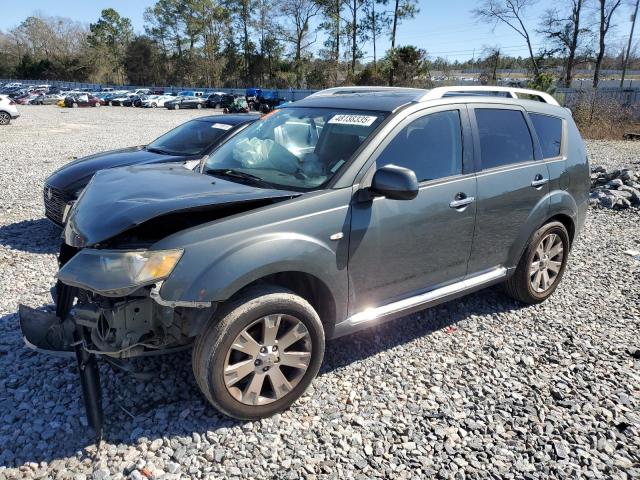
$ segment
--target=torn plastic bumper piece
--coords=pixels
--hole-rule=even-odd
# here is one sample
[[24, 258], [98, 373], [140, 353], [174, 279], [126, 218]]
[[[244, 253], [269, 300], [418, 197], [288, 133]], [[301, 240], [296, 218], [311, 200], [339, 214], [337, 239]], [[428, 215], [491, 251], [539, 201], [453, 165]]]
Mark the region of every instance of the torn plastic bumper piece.
[[62, 322], [58, 316], [52, 312], [46, 312], [34, 309], [23, 305], [19, 305], [18, 315], [24, 343], [30, 348], [42, 353], [53, 355], [74, 358], [74, 347], [66, 340], [72, 337], [75, 326], [71, 321]]

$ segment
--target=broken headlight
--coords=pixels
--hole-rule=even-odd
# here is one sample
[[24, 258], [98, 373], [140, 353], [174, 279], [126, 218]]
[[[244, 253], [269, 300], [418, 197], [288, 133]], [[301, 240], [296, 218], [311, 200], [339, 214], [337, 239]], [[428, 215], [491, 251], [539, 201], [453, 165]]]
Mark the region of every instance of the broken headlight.
[[85, 249], [79, 252], [68, 262], [61, 269], [58, 273], [58, 278], [65, 284], [91, 290], [106, 296], [124, 296], [141, 286], [151, 284], [167, 278], [183, 254], [183, 249], [167, 250], [160, 250], [128, 251]]

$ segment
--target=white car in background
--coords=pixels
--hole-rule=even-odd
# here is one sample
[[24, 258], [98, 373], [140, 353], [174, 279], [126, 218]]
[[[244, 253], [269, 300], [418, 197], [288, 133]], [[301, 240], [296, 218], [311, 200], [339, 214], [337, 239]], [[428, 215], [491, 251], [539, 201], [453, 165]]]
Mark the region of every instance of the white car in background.
[[15, 119], [19, 117], [19, 114], [16, 103], [12, 99], [6, 95], [0, 95], [0, 125], [8, 125], [12, 119]]
[[149, 108], [163, 107], [166, 101], [173, 99], [175, 99], [175, 96], [167, 95], [150, 95], [145, 97], [145, 98], [142, 102], [142, 107]]

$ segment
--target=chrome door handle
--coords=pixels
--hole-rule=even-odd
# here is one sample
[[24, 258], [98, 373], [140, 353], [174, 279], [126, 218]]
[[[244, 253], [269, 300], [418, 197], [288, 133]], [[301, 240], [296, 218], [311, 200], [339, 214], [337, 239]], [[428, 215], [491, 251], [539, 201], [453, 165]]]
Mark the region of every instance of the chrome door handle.
[[460, 208], [468, 205], [474, 202], [475, 201], [475, 197], [464, 197], [466, 198], [457, 199], [450, 202], [450, 207], [453, 208]]
[[540, 177], [542, 178], [537, 178], [532, 181], [531, 184], [532, 187], [537, 188], [542, 186], [548, 183], [549, 179], [548, 178], [544, 178]]

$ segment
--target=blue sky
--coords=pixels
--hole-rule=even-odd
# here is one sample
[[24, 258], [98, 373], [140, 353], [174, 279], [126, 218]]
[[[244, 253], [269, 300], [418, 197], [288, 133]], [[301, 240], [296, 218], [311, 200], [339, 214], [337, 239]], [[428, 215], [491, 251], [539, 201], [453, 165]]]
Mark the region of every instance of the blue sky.
[[[412, 44], [426, 50], [431, 57], [442, 56], [451, 59], [465, 59], [480, 55], [486, 46], [500, 45], [505, 54], [526, 56], [527, 52], [522, 39], [507, 27], [499, 25], [493, 32], [490, 26], [476, 23], [469, 12], [478, 2], [474, 0], [450, 0], [446, 2], [420, 0], [420, 14], [415, 18], [400, 25], [397, 37], [397, 45]], [[87, 24], [96, 21], [102, 9], [110, 7], [116, 9], [120, 14], [130, 18], [137, 32], [143, 32], [143, 12], [145, 7], [155, 4], [154, 0], [28, 0], [24, 1], [0, 0], [0, 29], [5, 31], [17, 25], [27, 16], [37, 12], [47, 15], [69, 17]], [[612, 36], [611, 42], [622, 42], [628, 33], [629, 27], [630, 7], [625, 5], [617, 16], [617, 27]], [[541, 0], [538, 5], [528, 13], [529, 24], [535, 25], [543, 11], [553, 5], [558, 5], [559, 1]], [[378, 51], [382, 52], [389, 47], [389, 40], [385, 39], [378, 44]], [[534, 46], [541, 46], [543, 41], [534, 34], [535, 39]], [[367, 55], [372, 55], [371, 48], [365, 48]], [[318, 41], [313, 49], [320, 46], [321, 36]]]

